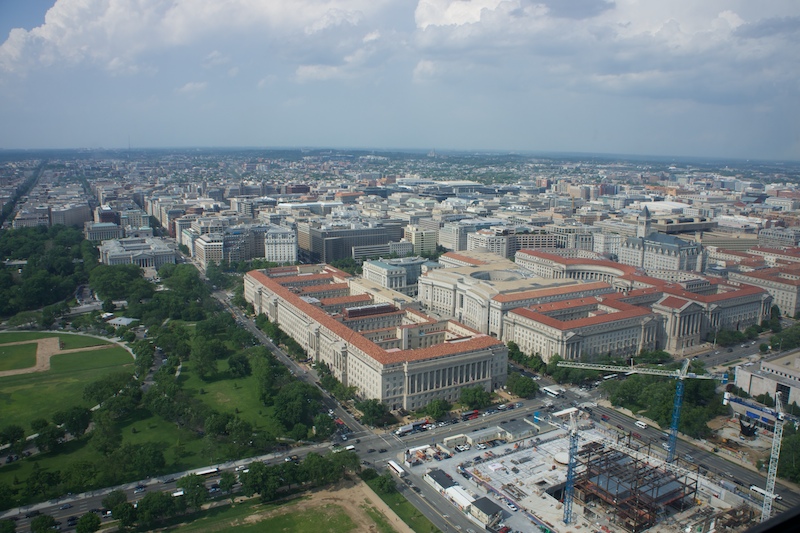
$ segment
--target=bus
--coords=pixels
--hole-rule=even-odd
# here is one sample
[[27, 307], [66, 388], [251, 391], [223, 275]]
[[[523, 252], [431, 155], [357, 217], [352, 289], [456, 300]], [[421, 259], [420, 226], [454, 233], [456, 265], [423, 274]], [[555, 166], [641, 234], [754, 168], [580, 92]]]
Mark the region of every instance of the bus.
[[207, 477], [215, 475], [219, 473], [219, 468], [217, 467], [213, 467], [211, 468], [205, 469], [197, 472], [196, 474], [199, 476], [203, 477]]
[[634, 422], [636, 426], [641, 429], [647, 429], [648, 426], [647, 425], [645, 422], [638, 420]]
[[[755, 485], [751, 485], [750, 490], [758, 494], [763, 498], [766, 497], [766, 491], [760, 487], [759, 487]], [[772, 499], [777, 500], [782, 500], [781, 496], [776, 493], [772, 493]]]
[[610, 374], [603, 377], [604, 382], [605, 381], [608, 381], [613, 380], [618, 378], [620, 376], [617, 374]]
[[461, 420], [464, 421], [468, 420], [477, 419], [478, 418], [480, 413], [478, 409], [474, 409], [476, 410], [466, 412], [461, 414]]
[[542, 387], [542, 391], [543, 391], [549, 396], [553, 398], [556, 398], [560, 396], [560, 390], [553, 387]]
[[399, 477], [403, 478], [406, 474], [405, 470], [401, 467], [394, 461], [393, 460], [389, 460], [388, 462], [388, 466], [393, 473], [394, 473]]

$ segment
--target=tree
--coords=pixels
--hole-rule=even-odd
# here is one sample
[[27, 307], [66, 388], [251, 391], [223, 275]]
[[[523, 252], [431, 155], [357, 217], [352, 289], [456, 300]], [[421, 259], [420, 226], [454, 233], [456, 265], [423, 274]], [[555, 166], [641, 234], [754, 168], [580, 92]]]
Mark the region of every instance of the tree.
[[45, 533], [51, 531], [54, 526], [56, 526], [56, 521], [51, 515], [42, 514], [32, 519], [30, 526], [32, 533]]
[[31, 421], [31, 427], [34, 433], [37, 433], [48, 426], [49, 422], [43, 418], [38, 418]]
[[101, 523], [99, 516], [92, 512], [88, 512], [81, 517], [78, 521], [76, 527], [77, 533], [92, 533], [99, 530]]
[[193, 367], [197, 374], [201, 379], [206, 380], [212, 375], [217, 372], [217, 359], [214, 348], [219, 341], [210, 341], [206, 337], [196, 336], [192, 343], [192, 348], [190, 357]]
[[109, 413], [102, 411], [97, 411], [94, 415], [94, 428], [91, 434], [91, 443], [93, 447], [103, 454], [108, 456], [118, 448], [122, 440], [122, 434]]
[[427, 415], [435, 420], [440, 420], [446, 417], [450, 411], [451, 407], [450, 403], [445, 400], [441, 399], [433, 399], [425, 408], [425, 412]]
[[759, 345], [759, 349], [762, 354], [764, 354], [768, 352], [769, 350], [769, 345], [765, 343], [762, 343]]
[[15, 533], [16, 529], [16, 524], [13, 520], [7, 519], [0, 519], [0, 533]]
[[384, 494], [389, 494], [397, 491], [395, 481], [391, 474], [387, 471], [376, 479], [375, 486], [378, 491]]
[[523, 376], [516, 372], [509, 372], [506, 385], [507, 389], [510, 393], [523, 398], [531, 398], [535, 396], [538, 390], [538, 386], [534, 380], [528, 377]]
[[49, 452], [55, 450], [63, 440], [65, 433], [64, 429], [49, 423], [46, 427], [40, 430], [35, 440], [36, 446], [43, 452]]
[[388, 411], [386, 405], [379, 400], [375, 399], [371, 399], [356, 403], [355, 407], [362, 412], [362, 423], [372, 426], [376, 425], [387, 415]]
[[152, 529], [155, 523], [176, 513], [179, 503], [175, 500], [183, 500], [183, 498], [173, 498], [170, 494], [158, 491], [148, 492], [138, 503], [137, 512], [137, 516], [140, 526], [146, 529]]
[[240, 353], [232, 356], [228, 359], [229, 371], [232, 376], [236, 378], [241, 378], [249, 376], [251, 372], [250, 362], [246, 354]]
[[177, 483], [178, 487], [183, 489], [187, 504], [191, 508], [199, 509], [208, 497], [208, 492], [203, 478], [195, 474], [190, 474], [179, 479]]
[[122, 490], [117, 489], [113, 491], [103, 498], [101, 502], [104, 508], [112, 510], [119, 505], [127, 502], [127, 497]]
[[0, 444], [10, 444], [13, 448], [14, 443], [23, 439], [25, 435], [25, 431], [23, 427], [16, 424], [11, 424], [4, 427], [0, 433]]
[[315, 433], [319, 438], [324, 439], [330, 436], [335, 430], [335, 424], [332, 418], [323, 413], [320, 413], [315, 416], [313, 421]]
[[59, 411], [53, 415], [53, 420], [55, 424], [62, 425], [71, 434], [76, 437], [83, 435], [88, 427], [91, 420], [91, 412], [88, 408], [76, 406], [65, 411]]
[[460, 398], [460, 402], [471, 409], [479, 409], [488, 406], [491, 402], [491, 398], [490, 393], [486, 391], [480, 385], [475, 387], [468, 387], [461, 389]]
[[234, 499], [233, 489], [236, 483], [236, 475], [229, 471], [225, 471], [220, 474], [220, 478], [219, 485], [221, 490], [230, 495], [232, 503]]
[[309, 427], [313, 421], [313, 417], [320, 409], [320, 402], [321, 394], [318, 388], [300, 381], [293, 381], [283, 387], [276, 396], [274, 402], [275, 408], [274, 415], [287, 428], [292, 428], [298, 423], [302, 423]]
[[136, 522], [137, 514], [137, 510], [130, 502], [124, 502], [111, 508], [113, 517], [118, 520], [121, 529], [132, 526]]

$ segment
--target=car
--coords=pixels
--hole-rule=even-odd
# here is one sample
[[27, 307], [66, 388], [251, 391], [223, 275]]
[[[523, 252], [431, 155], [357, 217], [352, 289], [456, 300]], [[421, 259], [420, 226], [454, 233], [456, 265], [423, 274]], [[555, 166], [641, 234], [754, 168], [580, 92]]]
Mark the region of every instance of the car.
[[714, 355], [716, 355], [720, 353], [720, 351], [718, 350], [714, 352]]
[[28, 511], [25, 515], [26, 518], [32, 518], [37, 516], [41, 514], [41, 511], [37, 510], [30, 510], [32, 511]]
[[660, 440], [665, 441], [669, 440], [667, 436], [662, 434], [662, 435], [659, 436]]
[[142, 485], [137, 485], [134, 490], [134, 494], [138, 494], [142, 493], [146, 491], [146, 487]]
[[371, 448], [369, 448], [366, 453], [371, 453], [375, 452], [375, 449]]
[[341, 436], [341, 440], [343, 441], [347, 441], [348, 439], [346, 435], [342, 434]]
[[177, 480], [173, 477], [171, 477], [166, 479], [165, 479], [161, 482], [164, 484], [166, 484], [171, 483], [176, 481]]
[[607, 421], [610, 420], [610, 416], [606, 414], [604, 414], [600, 416], [603, 421]]
[[616, 427], [621, 430], [624, 430], [624, 428], [621, 424], [617, 424]]
[[641, 439], [641, 435], [639, 433], [634, 432], [631, 434], [634, 438], [638, 439]]
[[510, 510], [515, 512], [518, 511], [518, 507], [512, 503], [508, 501], [506, 501], [506, 505]]
[[417, 493], [421, 493], [421, 489], [418, 487], [413, 485], [412, 490]]
[[380, 453], [386, 453], [387, 451], [386, 449], [382, 448], [377, 451]]
[[65, 503], [59, 507], [60, 510], [64, 510], [69, 509], [73, 507], [72, 504], [68, 503]]
[[733, 349], [732, 348], [728, 348], [727, 351], [729, 353], [733, 352]]

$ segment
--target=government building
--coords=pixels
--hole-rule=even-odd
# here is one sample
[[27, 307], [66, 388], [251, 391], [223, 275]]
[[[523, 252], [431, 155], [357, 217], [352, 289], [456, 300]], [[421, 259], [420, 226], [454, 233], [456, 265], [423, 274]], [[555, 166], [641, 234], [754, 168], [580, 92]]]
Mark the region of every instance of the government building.
[[323, 264], [249, 271], [244, 278], [244, 296], [258, 314], [263, 313], [304, 348], [314, 362], [327, 364], [333, 374], [343, 385], [355, 387], [360, 398], [380, 400], [391, 409], [418, 410], [436, 398], [456, 402], [463, 388], [479, 386], [488, 391], [504, 386], [507, 375], [507, 348], [500, 340], [452, 320], [432, 318], [409, 306], [398, 305], [408, 303], [408, 297], [378, 286], [373, 294], [369, 283], [356, 283], [349, 274]]

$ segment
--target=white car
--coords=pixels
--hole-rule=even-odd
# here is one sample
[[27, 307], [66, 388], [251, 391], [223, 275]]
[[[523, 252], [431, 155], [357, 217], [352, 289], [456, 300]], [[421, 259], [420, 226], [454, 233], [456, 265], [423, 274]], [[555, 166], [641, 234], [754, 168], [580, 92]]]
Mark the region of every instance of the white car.
[[507, 501], [506, 504], [507, 506], [510, 510], [515, 512], [519, 510], [518, 509], [513, 503]]
[[483, 450], [487, 448], [486, 444], [480, 443], [478, 445], [477, 443], [477, 448]]

